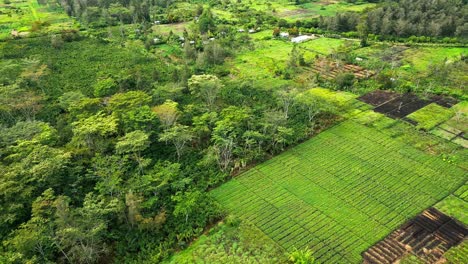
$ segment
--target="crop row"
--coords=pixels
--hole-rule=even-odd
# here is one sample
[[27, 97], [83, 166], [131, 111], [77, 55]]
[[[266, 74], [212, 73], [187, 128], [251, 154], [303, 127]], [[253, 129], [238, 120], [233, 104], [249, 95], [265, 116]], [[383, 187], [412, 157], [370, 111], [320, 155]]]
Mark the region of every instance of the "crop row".
[[[455, 166], [451, 166], [437, 158], [424, 154], [406, 146], [400, 145], [397, 151], [386, 146], [384, 148], [375, 144], [371, 144], [368, 142], [357, 143], [362, 138], [358, 135], [351, 139], [347, 138], [340, 134], [339, 136], [334, 136], [335, 140], [326, 146], [332, 151], [338, 150], [354, 156], [358, 156], [364, 159], [364, 160], [369, 159], [375, 163], [379, 160], [394, 162], [399, 163], [399, 166], [394, 168], [401, 171], [407, 170], [413, 172], [415, 168], [418, 174], [423, 178], [442, 184], [444, 188], [449, 189], [458, 183], [459, 180], [463, 175], [460, 169]], [[460, 175], [460, 177], [451, 177], [447, 178], [443, 177], [434, 178], [433, 176], [438, 174], [442, 170], [451, 172], [455, 175]], [[372, 146], [379, 147], [373, 151], [371, 149]], [[305, 151], [306, 154], [311, 152]], [[450, 170], [446, 167], [449, 166]]]
[[[328, 258], [331, 253], [321, 251], [332, 248], [340, 248], [342, 252], [354, 252], [354, 258], [347, 257], [353, 259], [359, 259], [359, 253], [362, 249], [356, 250], [352, 250], [353, 246], [362, 244], [362, 240], [358, 243], [342, 244], [346, 248], [341, 248], [335, 243], [340, 243], [343, 238], [351, 239], [356, 236], [348, 232], [339, 232], [340, 229], [344, 230], [344, 227], [341, 227], [337, 224], [329, 224], [334, 222], [333, 219], [328, 219], [323, 214], [312, 211], [314, 215], [308, 214], [303, 210], [301, 219], [309, 219], [302, 224], [308, 228], [304, 229], [298, 228], [297, 225], [294, 225], [292, 219], [298, 219], [301, 215], [290, 218], [280, 214], [276, 211], [271, 213], [272, 210], [266, 210], [264, 206], [261, 211], [253, 211], [249, 210], [249, 206], [241, 206], [243, 213], [251, 212], [255, 214], [266, 214], [259, 217], [249, 218], [262, 230], [276, 241], [282, 246], [290, 250], [292, 246], [316, 245], [320, 245], [321, 249], [318, 253], [322, 253]], [[253, 198], [251, 194], [249, 203], [255, 207], [259, 206], [258, 199]], [[334, 241], [333, 245], [327, 247], [323, 247], [323, 241]], [[290, 209], [294, 212], [298, 212], [291, 201], [288, 204]], [[313, 235], [307, 235], [307, 230], [311, 231]], [[335, 259], [337, 255], [333, 255], [331, 259]], [[338, 258], [343, 259], [341, 255]], [[319, 257], [320, 261], [323, 258]]]
[[399, 178], [407, 179], [406, 175], [414, 175], [411, 177], [414, 181], [421, 182], [427, 185], [433, 190], [439, 190], [441, 184], [445, 190], [441, 195], [446, 195], [447, 190], [452, 188], [458, 184], [463, 174], [458, 172], [459, 177], [455, 177], [447, 179], [440, 177], [440, 171], [429, 171], [424, 169], [425, 165], [419, 164], [407, 164], [407, 159], [395, 155], [391, 152], [384, 152], [379, 155], [372, 153], [368, 155], [371, 158], [366, 158], [366, 152], [354, 149], [348, 149], [330, 145], [325, 147], [330, 150], [319, 157], [315, 157], [314, 153], [310, 153], [306, 151], [300, 151], [292, 150], [300, 153], [315, 165], [323, 166], [332, 173], [343, 168], [350, 168], [367, 169], [372, 168], [377, 171], [381, 171]]
[[[332, 181], [331, 189], [335, 190], [342, 188], [346, 188], [351, 185], [360, 185], [363, 187], [367, 186], [364, 184], [369, 184], [369, 177], [366, 175], [377, 175], [374, 173], [370, 173], [358, 175], [362, 178], [356, 177], [345, 177], [349, 175], [349, 168], [344, 168], [341, 170], [345, 173], [344, 177], [338, 177], [339, 181], [335, 186]], [[401, 205], [401, 198], [407, 197], [407, 193], [409, 193], [414, 195], [419, 193], [413, 191], [412, 193], [408, 190], [407, 186], [398, 181], [393, 180], [392, 178], [392, 182], [397, 186], [392, 186], [392, 188], [386, 188], [383, 185], [382, 191], [387, 197], [389, 193], [391, 194], [396, 191], [397, 191], [394, 198], [400, 198], [398, 199], [392, 199], [397, 205]], [[318, 179], [324, 179], [328, 180], [338, 175], [337, 174], [336, 171], [333, 175], [321, 169], [315, 165], [310, 165], [310, 163], [305, 160], [300, 167], [308, 166], [311, 168], [302, 168], [300, 169], [294, 168], [294, 171], [306, 172], [310, 171], [314, 173], [307, 173], [311, 178]], [[270, 170], [271, 174], [278, 175], [285, 174], [284, 170], [289, 170], [292, 168], [285, 168], [285, 166], [280, 166], [274, 170]], [[371, 181], [371, 185], [369, 189], [374, 193], [379, 186], [375, 183]], [[417, 197], [411, 197], [411, 200], [407, 201], [413, 204], [418, 201]], [[400, 192], [394, 187], [398, 187], [402, 190]], [[356, 184], [355, 182], [356, 180], [361, 180]], [[427, 204], [427, 199], [425, 199], [425, 204]], [[277, 164], [281, 163], [280, 159], [279, 162]], [[277, 170], [283, 170], [282, 172]], [[378, 179], [382, 179], [379, 176]]]
[[[439, 159], [415, 150], [392, 138], [373, 129], [349, 121], [320, 134], [313, 139], [264, 163], [257, 166], [212, 192], [215, 198], [230, 211], [250, 221], [287, 251], [295, 247], [301, 248], [307, 246], [312, 249], [317, 260], [323, 263], [356, 263], [361, 260], [360, 253], [385, 236], [408, 219], [435, 202], [459, 185], [464, 177], [457, 167], [446, 170], [448, 165]], [[442, 170], [447, 173], [441, 178]]]

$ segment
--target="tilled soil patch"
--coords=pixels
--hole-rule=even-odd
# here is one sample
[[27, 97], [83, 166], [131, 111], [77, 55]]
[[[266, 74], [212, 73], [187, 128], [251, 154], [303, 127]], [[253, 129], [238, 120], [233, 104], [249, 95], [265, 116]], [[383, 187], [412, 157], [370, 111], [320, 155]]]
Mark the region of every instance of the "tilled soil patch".
[[381, 113], [393, 118], [402, 118], [434, 102], [444, 107], [449, 108], [458, 103], [458, 100], [453, 98], [439, 95], [433, 95], [426, 99], [421, 99], [416, 95], [411, 93], [401, 94], [391, 91], [377, 90], [359, 97], [358, 99], [375, 107], [374, 111]]
[[364, 260], [363, 263], [370, 264], [386, 264], [395, 263], [408, 254], [413, 254], [419, 257], [426, 263], [437, 263], [448, 249], [461, 243], [465, 239], [468, 234], [468, 229], [461, 223], [437, 210], [431, 207], [402, 226], [397, 230], [391, 233], [388, 237], [374, 245], [362, 254]]
[[358, 98], [360, 100], [373, 106], [377, 107], [396, 98], [400, 96], [400, 95], [394, 92], [390, 91], [381, 90], [377, 90], [372, 92], [371, 92], [364, 95]]
[[418, 110], [431, 103], [431, 101], [421, 99], [413, 94], [404, 94], [386, 103], [375, 108], [374, 111], [382, 113], [394, 118], [402, 118]]

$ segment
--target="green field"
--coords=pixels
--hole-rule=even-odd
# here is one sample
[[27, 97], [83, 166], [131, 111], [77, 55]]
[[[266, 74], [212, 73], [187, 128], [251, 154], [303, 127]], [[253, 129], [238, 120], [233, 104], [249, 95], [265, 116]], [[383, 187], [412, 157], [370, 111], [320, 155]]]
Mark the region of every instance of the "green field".
[[452, 194], [441, 201], [435, 207], [446, 214], [451, 216], [462, 222], [466, 225], [468, 225], [468, 182], [464, 182], [466, 183], [462, 186]]
[[314, 255], [320, 263], [357, 263], [361, 261], [360, 253], [383, 238], [403, 223], [428, 207], [433, 205], [461, 186], [466, 180], [466, 174], [464, 170], [437, 157], [426, 154], [376, 129], [359, 124], [352, 120], [348, 120], [318, 135], [312, 139], [268, 161], [257, 166], [211, 192], [212, 194], [228, 211], [252, 222], [286, 251], [296, 248], [310, 247], [314, 251]]
[[[274, 77], [276, 71], [285, 67], [293, 47], [293, 43], [286, 40], [268, 39], [270, 40], [258, 40], [255, 46], [255, 50], [250, 51], [246, 51], [238, 55], [234, 61], [232, 72], [239, 77], [252, 77], [258, 79]], [[344, 43], [345, 40], [329, 38], [319, 38], [298, 44], [299, 50], [304, 55], [304, 59], [308, 62], [312, 61], [316, 55], [321, 54], [329, 55], [335, 49]], [[255, 38], [257, 34], [260, 36], [271, 35], [271, 30], [269, 34], [262, 32], [251, 35]], [[255, 72], [251, 70], [255, 68]]]
[[[11, 4], [6, 4], [2, 1], [0, 4], [0, 39], [8, 37], [11, 35], [12, 30], [16, 30], [23, 36], [35, 31], [41, 30], [45, 32], [57, 32], [61, 30], [75, 28], [74, 21], [67, 15], [56, 1], [49, 0], [47, 5], [40, 5], [37, 0], [10, 0]], [[33, 29], [33, 23], [43, 23], [40, 28]]]
[[465, 262], [468, 258], [468, 240], [466, 240], [459, 245], [455, 247], [450, 249], [444, 256], [448, 262], [445, 263], [450, 264], [454, 264], [467, 263]]
[[435, 103], [432, 103], [414, 112], [406, 117], [417, 122], [416, 128], [422, 129], [427, 131], [444, 122], [451, 118], [454, 115], [453, 110], [443, 107]]
[[240, 222], [237, 218], [229, 216], [225, 221], [220, 222], [199, 238], [185, 250], [179, 252], [163, 263], [168, 264], [216, 263], [239, 263], [243, 264], [254, 263], [261, 264], [280, 263], [284, 263], [286, 255], [282, 251], [282, 249], [278, 246], [260, 230], [252, 224], [245, 221]]
[[181, 22], [181, 23], [168, 24], [154, 25], [152, 28], [154, 33], [158, 34], [162, 34], [166, 35], [170, 33], [171, 31], [175, 34], [181, 34], [189, 27], [189, 23], [185, 22]]
[[295, 5], [294, 1], [284, 0], [267, 1], [258, 0], [250, 2], [249, 7], [253, 9], [270, 13], [278, 17], [293, 21], [299, 19], [304, 19], [321, 16], [332, 16], [339, 12], [353, 11], [360, 12], [367, 8], [375, 6], [373, 3], [348, 3], [344, 1], [334, 1], [320, 0], [302, 4], [300, 5]]
[[421, 72], [426, 70], [431, 64], [440, 63], [445, 60], [452, 61], [459, 60], [461, 54], [467, 54], [468, 50], [467, 48], [438, 47], [437, 47], [422, 47], [416, 48], [409, 49], [404, 52], [405, 56], [404, 62], [409, 64], [417, 71]]

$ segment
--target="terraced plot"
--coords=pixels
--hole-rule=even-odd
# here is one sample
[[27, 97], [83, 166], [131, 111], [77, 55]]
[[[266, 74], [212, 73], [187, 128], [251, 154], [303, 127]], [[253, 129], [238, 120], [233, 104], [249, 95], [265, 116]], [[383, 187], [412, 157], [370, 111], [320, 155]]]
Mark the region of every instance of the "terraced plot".
[[283, 248], [288, 251], [294, 248], [310, 247], [319, 263], [357, 263], [362, 261], [361, 253], [380, 240], [411, 218], [457, 189], [468, 177], [465, 171], [455, 165], [444, 162], [438, 157], [427, 155], [379, 131], [348, 120], [322, 133], [310, 140], [254, 168], [216, 189], [212, 191], [212, 195], [231, 212], [253, 223]]
[[[26, 36], [31, 32], [35, 22], [44, 22], [42, 30], [44, 32], [59, 32], [63, 30], [76, 28], [74, 21], [69, 17], [56, 1], [44, 1], [46, 4], [39, 4], [39, 2], [35, 0], [10, 0], [7, 5], [3, 0], [0, 4], [0, 39], [12, 37], [13, 31], [18, 31], [18, 36]], [[38, 27], [35, 31], [39, 30]]]

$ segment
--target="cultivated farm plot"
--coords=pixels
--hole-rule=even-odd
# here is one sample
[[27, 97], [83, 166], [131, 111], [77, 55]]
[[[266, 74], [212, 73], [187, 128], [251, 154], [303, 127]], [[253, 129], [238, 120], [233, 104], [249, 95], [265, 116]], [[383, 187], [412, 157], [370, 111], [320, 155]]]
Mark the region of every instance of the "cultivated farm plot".
[[[259, 79], [275, 77], [275, 73], [276, 71], [285, 67], [290, 56], [293, 46], [292, 42], [284, 40], [270, 39], [272, 40], [262, 40], [258, 41], [254, 50], [244, 52], [238, 55], [232, 66], [233, 73], [239, 77], [244, 78], [252, 78]], [[313, 40], [298, 44], [299, 49], [304, 55], [305, 61], [310, 61], [314, 59], [316, 55], [327, 55], [332, 53], [334, 49], [340, 46], [344, 41], [339, 39], [327, 38], [319, 38]], [[265, 36], [266, 32], [260, 32], [259, 36]], [[255, 38], [257, 34], [251, 34]]]
[[319, 263], [358, 263], [362, 261], [361, 253], [385, 237], [405, 222], [450, 194], [466, 181], [468, 176], [464, 170], [437, 157], [426, 154], [376, 129], [359, 124], [352, 120], [348, 120], [332, 128], [268, 161], [257, 166], [211, 192], [214, 197], [229, 211], [253, 223], [286, 251], [298, 248], [310, 247]]
[[70, 29], [75, 27], [73, 19], [67, 16], [67, 15], [57, 2], [53, 1], [48, 1], [48, 3], [44, 5], [40, 5], [36, 0], [11, 0], [9, 4], [0, 3], [0, 39], [2, 39], [10, 36], [13, 30], [18, 31], [20, 36], [28, 34], [31, 30], [33, 23], [37, 22], [48, 23], [43, 30], [47, 32], [57, 32], [61, 30]]
[[250, 8], [262, 11], [267, 12], [278, 17], [293, 21], [299, 19], [303, 19], [321, 16], [332, 16], [339, 12], [353, 11], [360, 12], [367, 8], [375, 6], [375, 3], [351, 3], [341, 0], [319, 0], [297, 5], [293, 1], [285, 0], [276, 0], [272, 1], [264, 0], [255, 0], [250, 2], [249, 6]]
[[171, 31], [175, 34], [181, 34], [185, 31], [184, 30], [188, 29], [189, 23], [187, 22], [179, 22], [181, 23], [167, 24], [155, 25], [152, 27], [153, 31], [154, 32], [158, 34], [168, 35]]

